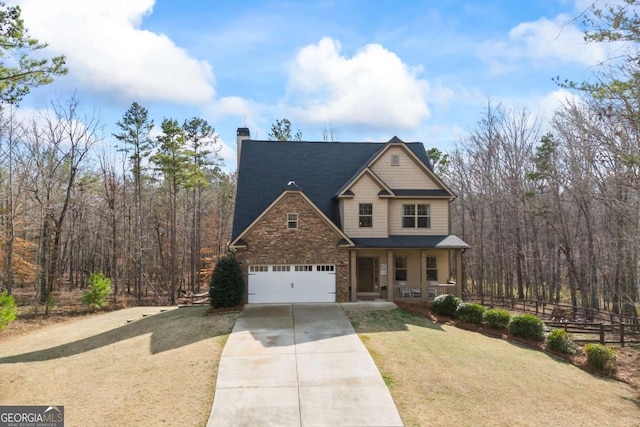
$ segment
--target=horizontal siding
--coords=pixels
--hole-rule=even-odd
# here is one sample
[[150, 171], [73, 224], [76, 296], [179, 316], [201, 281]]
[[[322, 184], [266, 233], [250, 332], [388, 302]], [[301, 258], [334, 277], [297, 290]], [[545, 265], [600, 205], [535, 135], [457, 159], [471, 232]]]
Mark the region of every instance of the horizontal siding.
[[[416, 162], [407, 151], [399, 147], [391, 147], [372, 165], [371, 169], [392, 189], [442, 189], [437, 184]], [[399, 166], [391, 166], [391, 156], [396, 154], [399, 158]]]
[[[449, 201], [445, 199], [391, 199], [389, 206], [389, 225], [388, 227], [390, 235], [447, 235], [449, 231], [448, 220], [449, 222]], [[431, 204], [431, 228], [402, 228], [402, 204]]]
[[[387, 226], [388, 206], [387, 199], [381, 199], [377, 196], [381, 189], [377, 183], [366, 173], [349, 189], [354, 193], [354, 198], [344, 199], [342, 205], [343, 231], [350, 237], [388, 237], [388, 232]], [[373, 210], [372, 223], [373, 227], [369, 228], [363, 228], [359, 227], [359, 203], [371, 203]]]

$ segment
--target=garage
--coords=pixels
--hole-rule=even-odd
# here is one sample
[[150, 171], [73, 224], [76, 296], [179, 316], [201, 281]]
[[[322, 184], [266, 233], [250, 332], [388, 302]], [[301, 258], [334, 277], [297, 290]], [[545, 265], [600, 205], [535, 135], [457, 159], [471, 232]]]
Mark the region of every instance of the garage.
[[248, 286], [248, 303], [291, 303], [314, 302], [335, 302], [336, 296], [335, 265], [313, 264], [306, 264], [302, 265], [249, 265]]

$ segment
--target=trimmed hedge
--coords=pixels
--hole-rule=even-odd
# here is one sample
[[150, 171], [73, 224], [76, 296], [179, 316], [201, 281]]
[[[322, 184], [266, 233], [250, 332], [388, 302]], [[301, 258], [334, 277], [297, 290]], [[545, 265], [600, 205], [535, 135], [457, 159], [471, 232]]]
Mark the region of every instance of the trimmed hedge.
[[233, 307], [242, 304], [244, 295], [244, 281], [240, 265], [235, 256], [229, 255], [218, 260], [212, 275], [209, 292], [210, 299], [210, 303], [214, 308], [227, 307]]
[[597, 370], [605, 372], [613, 372], [615, 369], [617, 358], [617, 354], [615, 350], [610, 347], [600, 344], [590, 343], [585, 345], [584, 349], [587, 356], [587, 360], [588, 364]]
[[432, 304], [432, 308], [435, 313], [439, 315], [454, 317], [458, 306], [462, 303], [461, 299], [453, 295], [449, 294], [444, 294], [436, 297]]
[[539, 340], [544, 339], [544, 325], [543, 321], [534, 315], [528, 314], [521, 315], [516, 315], [512, 317], [509, 323], [509, 332], [513, 335]]
[[462, 321], [477, 324], [482, 324], [483, 320], [483, 316], [485, 311], [485, 307], [479, 304], [473, 303], [467, 303], [461, 302], [458, 306], [455, 313], [455, 316]]
[[507, 329], [511, 318], [510, 313], [504, 309], [500, 309], [492, 308], [485, 311], [483, 318], [484, 323], [488, 326], [492, 328], [501, 329]]
[[552, 350], [570, 354], [574, 354], [576, 351], [576, 347], [571, 336], [572, 335], [561, 329], [556, 329], [550, 332], [547, 338], [547, 342], [548, 348]]

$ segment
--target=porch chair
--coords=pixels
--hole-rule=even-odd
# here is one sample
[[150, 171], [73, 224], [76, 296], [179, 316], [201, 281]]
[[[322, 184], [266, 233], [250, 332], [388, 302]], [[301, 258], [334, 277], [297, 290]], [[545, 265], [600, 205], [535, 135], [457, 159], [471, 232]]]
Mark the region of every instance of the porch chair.
[[438, 295], [438, 282], [436, 281], [430, 281], [428, 282], [427, 291], [427, 297], [430, 301], [431, 300], [435, 299]]
[[412, 296], [412, 292], [411, 288], [408, 287], [406, 282], [402, 281], [398, 281], [396, 284], [399, 290], [400, 296], [400, 298], [411, 298]]
[[413, 287], [415, 288], [411, 288], [411, 294], [413, 298], [420, 298], [421, 296], [421, 288], [417, 288]]

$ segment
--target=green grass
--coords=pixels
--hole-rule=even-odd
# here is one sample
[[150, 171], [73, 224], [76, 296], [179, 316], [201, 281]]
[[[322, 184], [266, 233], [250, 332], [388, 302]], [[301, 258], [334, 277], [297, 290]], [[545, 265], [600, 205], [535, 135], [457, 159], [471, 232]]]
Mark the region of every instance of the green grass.
[[562, 362], [544, 353], [499, 339], [445, 325], [438, 324], [400, 310], [347, 313], [383, 375], [405, 424], [409, 426], [442, 425], [475, 426], [547, 426], [551, 425], [600, 426], [637, 425], [639, 413], [635, 392], [625, 384], [591, 375], [570, 364]]

